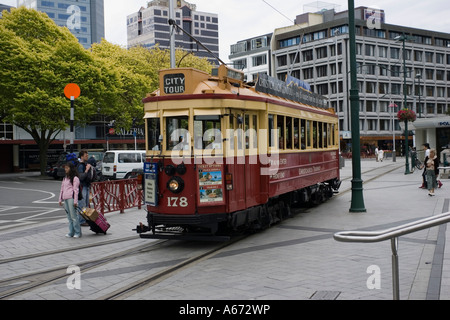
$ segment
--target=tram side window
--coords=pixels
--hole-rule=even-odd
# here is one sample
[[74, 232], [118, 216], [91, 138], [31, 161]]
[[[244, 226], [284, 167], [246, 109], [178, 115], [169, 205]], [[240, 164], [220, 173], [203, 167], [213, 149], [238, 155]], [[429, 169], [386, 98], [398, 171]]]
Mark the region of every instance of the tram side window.
[[318, 143], [317, 147], [319, 148], [323, 148], [323, 123], [319, 122], [317, 123], [318, 129], [317, 137]]
[[292, 128], [293, 122], [291, 117], [286, 117], [286, 149], [292, 149]]
[[147, 119], [147, 131], [148, 139], [147, 137], [148, 144], [147, 146], [148, 150], [159, 151], [160, 149], [159, 141], [160, 131], [160, 119], [158, 118], [149, 118], [151, 119]]
[[328, 123], [324, 123], [323, 126], [324, 126], [323, 133], [323, 138], [324, 148], [328, 148], [329, 143], [328, 142], [329, 125]]
[[245, 114], [244, 117], [244, 126], [245, 144], [245, 148], [248, 149], [249, 149], [250, 145], [250, 138], [249, 133], [250, 123], [250, 119], [248, 114]]
[[338, 140], [337, 139], [338, 135], [336, 135], [336, 128], [335, 124], [332, 124], [331, 127], [331, 139], [330, 137], [331, 144], [335, 146], [339, 144]]
[[212, 115], [213, 116], [196, 116], [194, 119], [194, 147], [197, 149], [222, 149], [222, 145], [221, 126], [220, 117]]
[[166, 118], [166, 150], [173, 150], [175, 146], [178, 146], [177, 149], [184, 149], [183, 144], [189, 145], [188, 136], [189, 133], [188, 128], [188, 116], [183, 116], [181, 117], [170, 117]]
[[306, 146], [307, 148], [311, 148], [311, 141], [312, 125], [310, 120], [307, 120], [306, 123]]
[[318, 136], [317, 138], [318, 132], [318, 125], [317, 121], [313, 121], [312, 135], [313, 141], [313, 146], [311, 146], [315, 149], [318, 148]]
[[294, 132], [294, 149], [299, 149], [299, 119], [297, 118], [295, 118], [294, 121], [293, 134]]
[[302, 119], [301, 122], [301, 149], [304, 150], [306, 149], [306, 120]]
[[235, 129], [234, 121], [235, 119], [233, 115], [230, 115], [229, 118], [229, 129], [231, 129], [227, 131], [228, 133], [227, 140], [228, 138], [229, 144], [229, 148], [232, 150], [234, 150], [234, 127]]
[[277, 127], [278, 139], [279, 145], [278, 143], [279, 149], [284, 149], [285, 145], [284, 144], [284, 139], [285, 129], [284, 116], [281, 116], [277, 115]]
[[269, 147], [275, 147], [275, 137], [273, 136], [274, 124], [274, 115], [270, 114], [269, 113], [268, 117], [269, 139]]
[[258, 130], [257, 115], [253, 115], [252, 118], [252, 127], [254, 130], [252, 134], [253, 138], [253, 148], [258, 148], [258, 144], [257, 137]]

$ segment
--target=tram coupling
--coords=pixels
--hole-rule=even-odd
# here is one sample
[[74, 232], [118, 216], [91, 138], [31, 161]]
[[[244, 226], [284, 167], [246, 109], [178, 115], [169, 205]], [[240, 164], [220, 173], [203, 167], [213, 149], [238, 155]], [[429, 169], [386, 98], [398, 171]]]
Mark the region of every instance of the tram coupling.
[[139, 225], [136, 226], [136, 229], [132, 229], [132, 231], [136, 231], [139, 234], [147, 232], [151, 230], [151, 228], [145, 225], [141, 222], [140, 221]]

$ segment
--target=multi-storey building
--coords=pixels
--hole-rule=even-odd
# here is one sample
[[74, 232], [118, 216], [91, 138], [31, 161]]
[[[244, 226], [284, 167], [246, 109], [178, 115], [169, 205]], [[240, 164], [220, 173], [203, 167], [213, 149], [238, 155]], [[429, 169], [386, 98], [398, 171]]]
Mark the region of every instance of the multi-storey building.
[[[411, 145], [414, 141], [419, 147], [422, 142], [431, 142], [433, 146], [439, 149], [450, 142], [450, 121], [423, 121], [427, 118], [443, 118], [450, 110], [450, 34], [395, 25], [385, 24], [385, 11], [360, 7], [355, 9], [356, 26], [357, 74], [360, 101], [359, 114], [361, 143], [365, 152], [372, 152], [378, 146], [386, 150], [392, 150], [394, 141], [397, 153], [404, 153], [404, 131], [396, 117], [396, 113], [400, 108], [407, 107], [416, 111], [418, 119], [411, 129], [422, 129], [414, 131], [417, 136], [410, 135]], [[307, 13], [297, 16], [294, 25], [274, 30], [273, 34], [240, 41], [231, 46], [230, 59], [236, 67], [245, 70], [248, 81], [256, 80], [255, 72], [251, 68], [257, 66], [259, 72], [271, 74], [279, 79], [284, 80], [290, 75], [309, 83], [314, 92], [328, 97], [330, 107], [334, 108], [339, 116], [342, 135], [341, 148], [344, 152], [351, 149], [351, 114], [349, 97], [350, 83], [350, 69], [348, 11], [337, 12], [333, 9], [312, 13]], [[253, 64], [255, 52], [251, 45], [252, 39], [258, 39], [271, 36], [271, 46], [263, 50], [271, 57], [262, 63]], [[428, 127], [430, 123], [438, 123], [432, 128]], [[402, 39], [406, 39], [404, 53]], [[404, 107], [404, 93], [407, 103]], [[406, 69], [402, 68], [405, 60]], [[406, 74], [406, 88], [404, 84]]]
[[[139, 11], [127, 16], [127, 39], [128, 47], [139, 46], [150, 48], [158, 44], [160, 48], [167, 49], [170, 45], [170, 30], [168, 22], [169, 16], [169, 0], [155, 0], [148, 3], [146, 8], [141, 7]], [[174, 19], [178, 25], [194, 37], [210, 50], [217, 58], [219, 54], [219, 45], [218, 14], [210, 13], [196, 11], [196, 5], [180, 0], [171, 0], [175, 2], [174, 8], [175, 14]], [[212, 63], [217, 64], [217, 60], [211, 57], [211, 55], [188, 36], [182, 32], [176, 33], [175, 42], [176, 47], [194, 53], [196, 56], [208, 58]]]
[[[388, 24], [384, 23], [385, 15], [384, 10], [377, 10], [375, 17], [372, 10], [365, 7], [355, 8], [356, 30], [357, 77], [360, 101], [359, 115], [361, 142], [364, 150], [372, 151], [376, 145], [391, 150], [395, 139], [397, 153], [403, 152], [403, 133], [395, 116], [399, 108], [407, 107], [416, 111], [418, 118], [444, 116], [450, 109], [450, 34]], [[298, 16], [295, 25], [275, 30], [272, 39], [272, 60], [274, 76], [284, 80], [288, 74], [310, 83], [314, 92], [328, 97], [330, 106], [336, 110], [340, 120], [340, 130], [345, 135], [341, 147], [343, 151], [349, 148], [351, 140], [346, 140], [351, 127], [349, 94], [350, 86], [350, 68], [348, 11], [336, 13], [333, 9], [317, 13], [308, 13]], [[450, 130], [439, 133], [446, 136], [442, 141], [450, 142]], [[407, 105], [403, 103], [405, 90]], [[427, 141], [427, 137], [420, 137], [423, 142]], [[404, 87], [404, 76], [406, 76], [406, 87]], [[403, 67], [404, 60], [406, 65], [406, 71]]]
[[67, 27], [77, 38], [82, 45], [86, 48], [90, 48], [93, 43], [99, 42], [105, 37], [104, 18], [104, 0], [40, 0], [17, 0], [17, 6], [23, 5], [29, 8], [44, 12], [58, 25]]
[[244, 71], [245, 80], [249, 82], [256, 80], [258, 73], [264, 73], [271, 76], [271, 42], [272, 34], [268, 34], [240, 41], [235, 44], [231, 45], [231, 50], [229, 58], [234, 68]]

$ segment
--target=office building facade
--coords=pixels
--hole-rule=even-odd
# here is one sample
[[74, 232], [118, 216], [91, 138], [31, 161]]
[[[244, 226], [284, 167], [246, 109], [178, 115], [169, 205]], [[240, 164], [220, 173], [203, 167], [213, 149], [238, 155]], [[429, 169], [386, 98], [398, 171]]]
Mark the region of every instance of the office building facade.
[[[404, 133], [396, 116], [400, 108], [406, 107], [415, 111], [418, 118], [433, 118], [445, 116], [450, 109], [450, 34], [395, 25], [385, 24], [385, 12], [364, 7], [355, 8], [356, 30], [357, 77], [360, 101], [359, 111], [360, 131], [362, 150], [368, 154], [373, 153], [375, 146], [391, 151], [395, 140], [397, 154], [404, 154]], [[313, 92], [320, 94], [328, 98], [330, 107], [334, 109], [339, 117], [342, 140], [341, 152], [351, 151], [351, 115], [349, 95], [350, 85], [350, 67], [348, 11], [324, 10], [318, 13], [307, 13], [297, 16], [294, 25], [274, 30], [271, 43], [271, 62], [265, 66], [271, 69], [272, 76], [282, 80], [289, 74], [310, 84]], [[419, 137], [410, 135], [410, 145], [414, 142], [420, 147], [421, 143], [433, 138], [421, 133]], [[443, 136], [440, 141], [450, 141], [450, 129], [439, 134]], [[403, 53], [403, 41], [399, 41], [403, 35], [407, 37]], [[404, 88], [406, 92], [406, 106], [404, 106]], [[436, 142], [435, 147], [439, 148], [443, 142]], [[403, 57], [405, 58], [406, 70], [403, 69]], [[406, 72], [406, 88], [404, 84], [404, 76]]]
[[17, 6], [24, 6], [44, 12], [58, 25], [67, 27], [87, 50], [94, 43], [100, 42], [105, 36], [104, 17], [104, 0], [17, 0]]
[[271, 76], [271, 45], [272, 33], [240, 41], [230, 46], [230, 54], [229, 58], [232, 64], [233, 68], [243, 71], [244, 73], [245, 80], [249, 82], [256, 80], [258, 73], [263, 73]]
[[[127, 16], [127, 41], [128, 47], [139, 46], [150, 48], [158, 44], [160, 48], [165, 49], [170, 48], [170, 33], [168, 21], [169, 17], [169, 0], [155, 0], [148, 2], [147, 7], [141, 7], [139, 11]], [[205, 46], [218, 58], [219, 53], [219, 41], [218, 18], [218, 14], [201, 12], [197, 11], [196, 5], [180, 0], [171, 0], [175, 2], [174, 6], [175, 12], [174, 19], [178, 25], [189, 33]], [[186, 51], [194, 53], [197, 57], [205, 57], [215, 65], [219, 62], [187, 35], [180, 31], [176, 34], [175, 41], [176, 48], [180, 48]]]

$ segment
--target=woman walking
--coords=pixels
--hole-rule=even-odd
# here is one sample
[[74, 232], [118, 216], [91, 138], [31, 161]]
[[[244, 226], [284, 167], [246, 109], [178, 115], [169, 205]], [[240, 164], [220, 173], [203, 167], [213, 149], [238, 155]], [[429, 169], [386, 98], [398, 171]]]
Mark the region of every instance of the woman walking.
[[439, 173], [439, 161], [437, 158], [435, 149], [431, 149], [430, 154], [425, 164], [426, 168], [426, 177], [427, 187], [429, 191], [429, 196], [434, 196], [434, 190], [437, 186], [436, 176], [437, 177]]
[[63, 180], [61, 185], [61, 189], [59, 198], [59, 202], [60, 206], [64, 206], [68, 218], [69, 224], [69, 232], [66, 237], [80, 238], [82, 234], [78, 216], [76, 209], [78, 205], [78, 198], [80, 181], [78, 177], [76, 168], [73, 163], [69, 162], [65, 166], [65, 176]]

